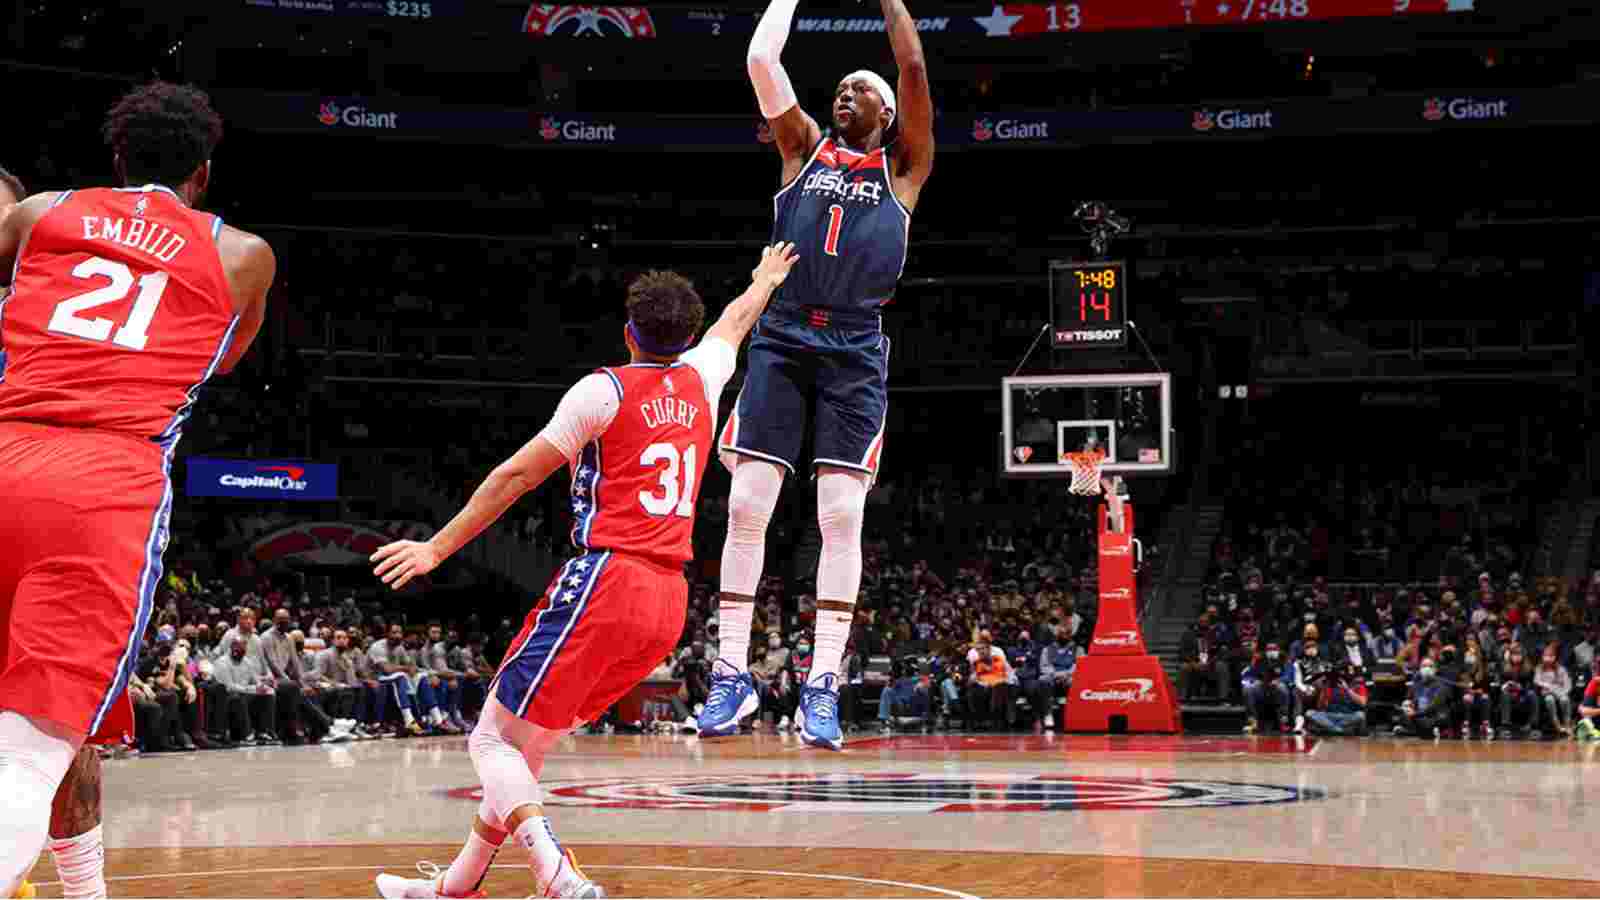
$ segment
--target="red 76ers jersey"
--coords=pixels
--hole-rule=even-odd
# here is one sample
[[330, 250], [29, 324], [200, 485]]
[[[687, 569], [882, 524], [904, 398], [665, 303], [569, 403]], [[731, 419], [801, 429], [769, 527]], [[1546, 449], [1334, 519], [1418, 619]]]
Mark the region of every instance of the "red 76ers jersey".
[[671, 365], [644, 363], [598, 370], [610, 378], [620, 399], [616, 415], [603, 432], [589, 441], [573, 461], [570, 506], [573, 516], [572, 543], [581, 551], [612, 550], [677, 565], [690, 561], [695, 506], [706, 464], [712, 453], [717, 412], [714, 397], [696, 366], [679, 362]]

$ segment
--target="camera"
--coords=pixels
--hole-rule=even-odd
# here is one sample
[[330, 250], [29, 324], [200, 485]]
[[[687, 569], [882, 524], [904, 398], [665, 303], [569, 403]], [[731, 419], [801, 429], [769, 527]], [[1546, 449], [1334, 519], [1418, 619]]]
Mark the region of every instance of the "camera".
[[1080, 226], [1090, 237], [1091, 248], [1097, 256], [1104, 257], [1108, 255], [1110, 243], [1113, 238], [1126, 234], [1131, 230], [1131, 221], [1100, 201], [1086, 201], [1079, 204], [1073, 212], [1073, 217], [1078, 221]]

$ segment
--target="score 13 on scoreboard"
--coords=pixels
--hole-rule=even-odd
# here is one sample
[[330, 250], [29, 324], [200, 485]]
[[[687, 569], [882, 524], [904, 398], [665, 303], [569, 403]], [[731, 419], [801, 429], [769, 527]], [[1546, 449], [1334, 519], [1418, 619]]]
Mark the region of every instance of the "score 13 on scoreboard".
[[1049, 268], [1049, 284], [1051, 300], [1052, 346], [1057, 349], [1101, 347], [1125, 347], [1127, 343], [1127, 280], [1124, 262], [1086, 262], [1052, 261]]

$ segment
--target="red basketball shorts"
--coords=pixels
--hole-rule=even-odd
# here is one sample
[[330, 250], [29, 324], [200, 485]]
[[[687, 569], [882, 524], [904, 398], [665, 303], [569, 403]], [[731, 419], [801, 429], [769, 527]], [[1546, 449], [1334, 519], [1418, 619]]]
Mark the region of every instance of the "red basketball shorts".
[[509, 648], [492, 687], [493, 694], [508, 710], [541, 727], [560, 731], [598, 717], [648, 676], [673, 651], [681, 635], [687, 609], [687, 584], [680, 568], [612, 552], [592, 552], [575, 557], [563, 566]]
[[50, 721], [68, 729], [112, 742], [132, 733], [132, 708], [126, 693], [161, 575], [172, 498], [166, 453], [155, 444], [109, 433], [12, 422], [0, 423], [0, 595], [0, 709]]

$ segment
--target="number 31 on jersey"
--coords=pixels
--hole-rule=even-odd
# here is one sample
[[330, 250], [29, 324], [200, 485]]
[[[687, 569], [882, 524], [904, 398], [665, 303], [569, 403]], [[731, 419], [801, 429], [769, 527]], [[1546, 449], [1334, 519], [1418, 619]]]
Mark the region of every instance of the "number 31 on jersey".
[[[638, 495], [642, 507], [650, 515], [659, 517], [673, 515], [683, 518], [693, 518], [694, 482], [696, 475], [697, 448], [691, 445], [681, 453], [672, 443], [662, 442], [649, 445], [640, 456], [640, 465], [646, 468], [659, 469], [659, 493], [640, 491]], [[663, 469], [660, 465], [663, 461], [667, 464]]]

